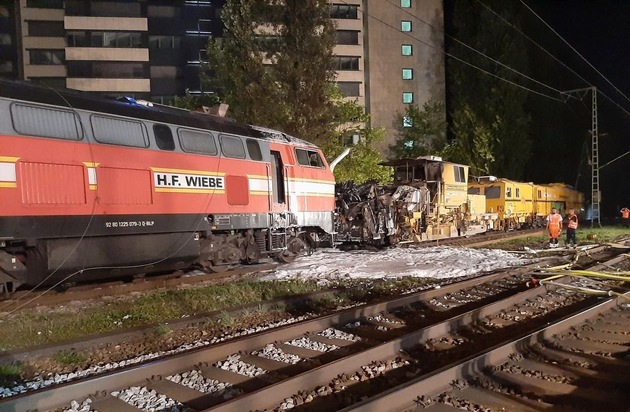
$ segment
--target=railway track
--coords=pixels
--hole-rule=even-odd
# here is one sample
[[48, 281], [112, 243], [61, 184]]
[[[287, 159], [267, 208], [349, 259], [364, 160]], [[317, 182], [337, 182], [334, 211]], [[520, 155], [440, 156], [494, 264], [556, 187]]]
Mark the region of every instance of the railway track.
[[[108, 296], [112, 296], [154, 290], [158, 290], [203, 283], [220, 283], [228, 280], [244, 278], [254, 276], [259, 273], [275, 269], [280, 264], [272, 262], [267, 262], [256, 265], [241, 266], [222, 273], [205, 274], [200, 272], [195, 272], [191, 275], [180, 271], [164, 275], [134, 278], [129, 281], [115, 281], [69, 286], [60, 290], [48, 290], [19, 291], [9, 294], [0, 294], [0, 312], [10, 312], [17, 309], [24, 309], [36, 306], [44, 306], [61, 305], [71, 301], [86, 300]], [[404, 245], [406, 247], [426, 247], [440, 245], [465, 246], [475, 247], [482, 246], [507, 239], [536, 235], [543, 232], [533, 229], [519, 232], [501, 232], [457, 238], [426, 242], [420, 244]]]
[[[492, 348], [509, 346], [514, 337], [539, 336], [544, 325], [575, 313], [587, 313], [597, 303], [583, 295], [556, 288], [526, 288], [534, 269], [530, 266], [472, 279], [374, 304], [364, 305], [314, 319], [179, 354], [104, 374], [45, 388], [0, 400], [0, 408], [15, 411], [40, 410], [69, 410], [130, 411], [145, 410], [238, 411], [270, 409], [336, 410], [345, 408], [365, 410], [402, 410], [419, 405], [418, 399], [430, 399], [421, 390], [408, 399], [408, 403], [397, 409], [403, 397], [395, 404], [382, 399], [427, 379], [485, 354]], [[566, 278], [565, 282], [591, 287], [589, 281]], [[607, 267], [619, 264], [626, 257], [618, 257], [606, 263]], [[459, 368], [469, 372], [477, 371], [477, 363]], [[433, 389], [444, 391], [448, 389], [437, 385]]]

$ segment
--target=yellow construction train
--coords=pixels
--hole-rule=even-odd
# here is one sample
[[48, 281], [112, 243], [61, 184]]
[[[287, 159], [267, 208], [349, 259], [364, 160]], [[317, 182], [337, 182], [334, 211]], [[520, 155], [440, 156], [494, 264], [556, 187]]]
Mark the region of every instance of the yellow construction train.
[[351, 182], [338, 183], [336, 189], [335, 233], [337, 242], [359, 242], [377, 245], [398, 243], [402, 241], [413, 242], [467, 235], [493, 230], [508, 230], [526, 227], [544, 226], [546, 217], [554, 207], [563, 215], [567, 209], [583, 210], [583, 195], [569, 186], [561, 183], [543, 184], [526, 183], [488, 176], [472, 178], [469, 174], [469, 166], [446, 161], [436, 156], [424, 156], [413, 159], [397, 159], [382, 164], [394, 168], [394, 181], [388, 185], [379, 185], [372, 183], [357, 185]]
[[553, 207], [563, 216], [568, 209], [573, 209], [579, 214], [583, 211], [584, 199], [583, 194], [572, 187], [563, 183], [535, 184], [531, 182], [519, 182], [491, 176], [483, 176], [470, 181], [468, 187], [468, 193], [472, 195], [485, 195], [486, 211], [490, 213], [497, 213], [497, 218], [493, 220], [492, 229], [501, 230], [518, 229], [522, 227], [540, 227], [546, 224], [545, 219]]

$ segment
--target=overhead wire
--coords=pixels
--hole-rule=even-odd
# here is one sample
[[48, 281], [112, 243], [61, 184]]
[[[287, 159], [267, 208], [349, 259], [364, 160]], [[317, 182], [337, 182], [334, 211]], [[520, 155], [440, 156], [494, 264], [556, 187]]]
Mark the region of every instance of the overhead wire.
[[[377, 21], [393, 29], [399, 33], [401, 33], [428, 47], [439, 51], [446, 56], [471, 67], [488, 75], [530, 92], [555, 101], [563, 102], [563, 100], [529, 88], [490, 72], [473, 64], [450, 53], [441, 48], [426, 42], [421, 39], [406, 32], [402, 32], [394, 26], [379, 18], [372, 15], [364, 10], [358, 9], [358, 11], [364, 15]], [[349, 5], [353, 5], [343, 0], [339, 0], [344, 4]]]
[[[563, 62], [552, 53], [547, 50], [542, 46], [502, 16], [480, 0], [475, 0], [504, 23], [512, 28], [560, 64], [581, 80], [591, 87], [594, 87], [591, 83], [578, 73]], [[597, 92], [628, 115], [630, 117], [630, 111], [627, 110], [605, 93], [599, 88], [596, 88]]]
[[552, 27], [538, 14], [523, 0], [519, 1], [535, 16], [573, 51], [598, 74], [611, 86], [620, 94], [630, 102], [630, 98], [625, 94], [618, 88], [600, 71], [592, 64], [578, 51], [563, 37]]

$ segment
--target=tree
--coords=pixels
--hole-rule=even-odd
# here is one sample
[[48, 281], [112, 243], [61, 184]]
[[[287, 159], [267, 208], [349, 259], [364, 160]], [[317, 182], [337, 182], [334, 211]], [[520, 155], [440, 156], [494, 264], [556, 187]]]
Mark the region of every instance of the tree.
[[[333, 123], [334, 129], [333, 137], [323, 144], [322, 148], [329, 161], [333, 160], [347, 148], [351, 147], [351, 153], [341, 161], [333, 171], [337, 182], [352, 180], [359, 184], [369, 180], [375, 180], [382, 184], [391, 181], [392, 173], [391, 167], [379, 165], [383, 160], [379, 151], [374, 148], [375, 143], [382, 141], [385, 136], [385, 128], [374, 129], [368, 126], [369, 122], [369, 116], [365, 111], [364, 107], [358, 104], [356, 100], [345, 100], [337, 88], [334, 88], [330, 97], [335, 115]], [[359, 141], [354, 145], [349, 145], [349, 141], [353, 140], [353, 136], [359, 136]]]
[[187, 89], [184, 96], [175, 96], [175, 97], [172, 103], [173, 106], [185, 109], [191, 110], [195, 110], [199, 109], [204, 106], [211, 107], [218, 105], [220, 101], [219, 97], [214, 94], [208, 94], [192, 95], [188, 89]]
[[[529, 133], [530, 119], [525, 109], [528, 95], [526, 91], [495, 77], [482, 73], [478, 70], [451, 59], [449, 63], [449, 94], [452, 137], [447, 150], [453, 161], [467, 159], [480, 171], [514, 179], [522, 179], [531, 151], [531, 141]], [[477, 3], [470, 0], [457, 0], [455, 4], [454, 28], [456, 38], [500, 62], [521, 72], [528, 72], [527, 53], [522, 36], [515, 36], [513, 30]], [[523, 84], [523, 78], [508, 69], [481, 56], [474, 51], [456, 42], [451, 42], [450, 53], [502, 78]], [[515, 3], [496, 0], [490, 0], [489, 6], [515, 25], [520, 25]]]
[[215, 89], [223, 101], [229, 104], [231, 116], [241, 121], [275, 128], [317, 144], [329, 139], [333, 131], [331, 124], [335, 115], [330, 99], [335, 73], [333, 63], [333, 51], [336, 41], [336, 29], [330, 17], [327, 0], [227, 0], [222, 15], [225, 27], [224, 39], [211, 39], [208, 46], [208, 64], [204, 69], [205, 78]]
[[399, 131], [399, 135], [394, 145], [390, 146], [390, 150], [394, 158], [416, 158], [416, 157], [439, 153], [444, 147], [446, 143], [445, 131], [446, 125], [446, 121], [444, 109], [444, 103], [439, 101], [430, 101], [425, 103], [421, 109], [416, 105], [409, 105], [406, 109], [405, 114], [398, 117]]
[[230, 105], [230, 116], [242, 122], [270, 127], [320, 145], [328, 159], [332, 160], [346, 148], [344, 140], [357, 133], [362, 139], [335, 169], [337, 180], [354, 180], [361, 182], [369, 179], [390, 180], [391, 168], [377, 165], [382, 160], [378, 151], [372, 145], [384, 137], [384, 130], [365, 127], [369, 118], [358, 102], [345, 100], [336, 85], [332, 51], [336, 43], [336, 29], [329, 15], [329, 6], [327, 0], [227, 0], [222, 15], [225, 28], [224, 39], [210, 39], [208, 46], [208, 63], [203, 69], [203, 82], [216, 91], [221, 100]]

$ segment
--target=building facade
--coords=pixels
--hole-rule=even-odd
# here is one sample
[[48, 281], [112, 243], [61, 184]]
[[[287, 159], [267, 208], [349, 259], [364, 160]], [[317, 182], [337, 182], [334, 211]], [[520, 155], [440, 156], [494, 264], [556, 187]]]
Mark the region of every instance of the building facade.
[[[124, 95], [165, 103], [188, 90], [193, 94], [204, 92], [199, 76], [201, 63], [205, 60], [205, 50], [209, 37], [222, 37], [221, 10], [225, 0], [109, 0], [97, 1], [75, 0], [13, 0], [0, 7], [0, 76], [36, 81], [54, 86], [118, 96]], [[443, 44], [443, 0], [330, 0], [332, 17], [337, 24], [338, 42], [334, 51], [338, 85], [343, 94], [365, 106], [371, 117], [372, 127], [385, 127], [388, 136], [379, 148], [385, 155], [405, 122], [401, 120], [407, 105], [413, 104], [421, 106], [428, 100], [445, 100], [445, 78]]]
[[149, 0], [88, 1], [82, 0], [15, 0], [17, 34], [22, 43], [13, 45], [15, 51], [21, 58], [18, 78], [40, 82], [53, 86], [118, 96], [122, 95], [151, 100], [163, 103], [187, 90], [196, 93], [202, 92], [199, 71], [209, 37], [221, 34], [222, 26], [219, 13], [223, 1], [188, 0], [184, 1]]
[[19, 47], [18, 42], [20, 38], [17, 34], [16, 21], [17, 23], [17, 3], [9, 1], [0, 3], [0, 77], [15, 78], [20, 78], [18, 71], [20, 65], [18, 51]]

